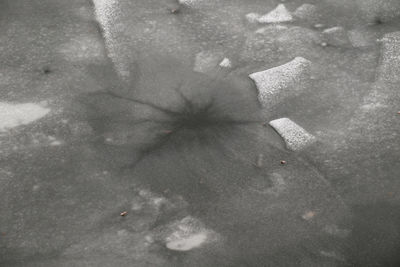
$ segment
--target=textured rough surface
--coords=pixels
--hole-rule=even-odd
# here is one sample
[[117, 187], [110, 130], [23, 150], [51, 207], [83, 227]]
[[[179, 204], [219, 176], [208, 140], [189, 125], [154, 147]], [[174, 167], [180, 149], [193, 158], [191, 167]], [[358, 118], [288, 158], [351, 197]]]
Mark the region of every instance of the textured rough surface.
[[287, 118], [281, 118], [274, 120], [270, 121], [269, 123], [281, 136], [284, 139], [287, 149], [294, 151], [298, 151], [302, 149], [316, 141], [316, 138], [294, 122]]
[[309, 80], [311, 65], [311, 61], [300, 57], [298, 57], [283, 65], [263, 71], [250, 74], [249, 76], [255, 83], [259, 92], [259, 99], [263, 106], [270, 106], [275, 105], [287, 97], [298, 94], [305, 88]]
[[394, 32], [384, 35], [380, 42], [382, 42], [381, 63], [378, 75], [378, 79], [381, 79], [388, 82], [395, 83], [400, 81], [400, 31]]

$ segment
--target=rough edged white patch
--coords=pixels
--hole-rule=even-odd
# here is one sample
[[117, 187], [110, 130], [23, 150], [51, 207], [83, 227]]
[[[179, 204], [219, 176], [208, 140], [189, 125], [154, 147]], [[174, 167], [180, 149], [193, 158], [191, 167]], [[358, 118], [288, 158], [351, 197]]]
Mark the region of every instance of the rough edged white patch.
[[400, 31], [385, 34], [381, 41], [382, 43], [380, 64], [378, 74], [378, 79], [386, 82], [395, 83], [400, 82]]
[[174, 230], [170, 235], [165, 238], [166, 246], [169, 249], [177, 251], [188, 251], [200, 247], [206, 243], [213, 241], [215, 241], [216, 233], [210, 230], [206, 229], [200, 221], [190, 216], [187, 216], [172, 226]]
[[258, 20], [258, 22], [263, 23], [272, 23], [289, 22], [293, 20], [293, 18], [289, 11], [287, 9], [284, 4], [279, 4], [276, 8], [265, 15], [261, 16]]
[[298, 151], [316, 141], [316, 138], [294, 122], [287, 118], [281, 118], [269, 122], [270, 126], [272, 126], [281, 136], [284, 140], [286, 144], [287, 149], [294, 151]]
[[324, 41], [329, 44], [335, 46], [343, 46], [348, 45], [350, 41], [349, 40], [346, 30], [342, 27], [337, 26], [339, 27], [334, 27], [327, 29], [325, 29], [322, 33]]
[[311, 61], [301, 57], [297, 57], [293, 60], [280, 66], [263, 71], [250, 74], [249, 77], [254, 81], [259, 92], [258, 96], [259, 100], [264, 107], [269, 106], [273, 106], [289, 96], [294, 96], [300, 93], [307, 86], [310, 79], [311, 65]]
[[224, 58], [219, 64], [219, 66], [224, 68], [228, 68], [232, 67], [232, 63], [231, 62], [228, 58]]
[[30, 123], [43, 117], [50, 112], [50, 109], [41, 106], [33, 103], [15, 104], [0, 102], [0, 132], [5, 131], [8, 129], [16, 127], [21, 125], [25, 125]]

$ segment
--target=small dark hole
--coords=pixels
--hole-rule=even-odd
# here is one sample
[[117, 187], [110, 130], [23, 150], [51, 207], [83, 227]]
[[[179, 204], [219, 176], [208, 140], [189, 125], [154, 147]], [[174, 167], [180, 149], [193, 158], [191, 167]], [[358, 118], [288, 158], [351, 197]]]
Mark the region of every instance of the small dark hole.
[[46, 74], [50, 74], [51, 73], [51, 69], [49, 67], [45, 67], [44, 69], [43, 67], [43, 73]]
[[378, 17], [374, 19], [374, 23], [377, 25], [383, 24], [383, 20], [382, 22], [381, 18]]

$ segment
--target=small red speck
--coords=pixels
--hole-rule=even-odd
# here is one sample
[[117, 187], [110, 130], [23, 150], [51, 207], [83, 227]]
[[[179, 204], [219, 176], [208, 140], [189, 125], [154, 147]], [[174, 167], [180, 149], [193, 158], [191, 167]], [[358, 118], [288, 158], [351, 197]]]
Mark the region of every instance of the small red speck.
[[126, 211], [124, 211], [120, 213], [120, 216], [124, 216], [123, 217], [127, 215], [129, 213]]
[[165, 130], [163, 131], [165, 134], [169, 134], [173, 132], [172, 130]]
[[281, 160], [280, 162], [283, 166], [284, 165], [287, 163], [285, 160]]

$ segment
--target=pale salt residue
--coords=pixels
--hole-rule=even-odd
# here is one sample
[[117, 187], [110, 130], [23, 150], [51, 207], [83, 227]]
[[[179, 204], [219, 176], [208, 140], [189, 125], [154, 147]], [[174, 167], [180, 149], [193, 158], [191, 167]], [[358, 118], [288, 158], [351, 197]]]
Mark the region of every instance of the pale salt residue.
[[263, 71], [250, 74], [249, 76], [255, 83], [259, 92], [258, 98], [263, 106], [267, 106], [274, 105], [281, 101], [288, 96], [294, 96], [301, 92], [306, 86], [310, 79], [311, 61], [308, 60], [301, 57], [297, 57], [293, 60], [280, 66]]
[[165, 238], [166, 246], [169, 249], [179, 251], [188, 251], [202, 246], [207, 243], [215, 241], [217, 234], [213, 231], [205, 228], [201, 222], [197, 219], [190, 216], [187, 216], [171, 227], [176, 230]]
[[50, 112], [50, 109], [41, 106], [33, 103], [15, 104], [0, 102], [0, 132], [12, 128], [22, 125], [26, 125], [43, 117]]
[[258, 22], [263, 23], [272, 23], [289, 22], [293, 20], [293, 18], [289, 11], [287, 9], [284, 4], [279, 4], [276, 8], [265, 15], [259, 17]]
[[281, 136], [284, 140], [286, 144], [287, 149], [294, 151], [300, 150], [316, 141], [316, 138], [294, 122], [287, 118], [281, 118], [269, 122], [270, 126], [272, 126]]

